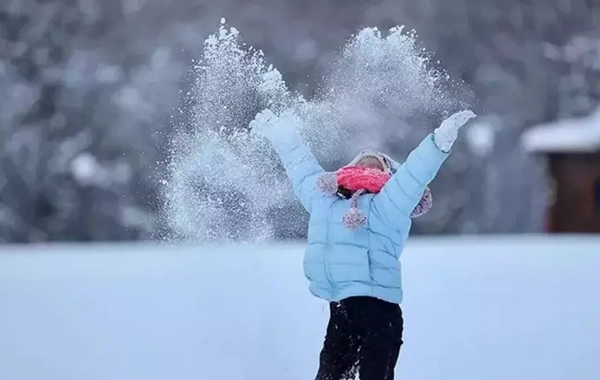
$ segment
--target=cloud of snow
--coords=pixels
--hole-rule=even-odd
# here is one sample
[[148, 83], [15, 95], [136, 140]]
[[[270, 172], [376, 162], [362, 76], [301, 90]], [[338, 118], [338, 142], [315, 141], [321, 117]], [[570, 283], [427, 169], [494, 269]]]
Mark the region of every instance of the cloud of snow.
[[386, 35], [376, 28], [367, 28], [352, 36], [334, 61], [317, 94], [312, 100], [289, 91], [279, 71], [266, 63], [262, 52], [244, 44], [235, 28], [227, 28], [223, 19], [218, 31], [205, 40], [204, 55], [194, 68], [195, 80], [188, 108], [182, 111], [191, 114], [191, 121], [179, 126], [179, 132], [172, 142], [170, 177], [165, 183], [166, 219], [178, 236], [193, 240], [261, 240], [272, 236], [269, 214], [270, 210], [284, 207], [294, 201], [288, 181], [278, 168], [278, 160], [267, 143], [248, 134], [248, 124], [260, 110], [269, 108], [276, 113], [286, 108], [294, 108], [305, 122], [301, 132], [317, 157], [340, 158], [363, 149], [377, 147], [393, 136], [400, 136], [411, 127], [411, 118], [438, 113], [456, 102], [448, 93], [450, 78], [442, 72], [431, 67], [430, 54], [418, 45], [414, 32], [406, 32], [400, 27], [392, 28]]

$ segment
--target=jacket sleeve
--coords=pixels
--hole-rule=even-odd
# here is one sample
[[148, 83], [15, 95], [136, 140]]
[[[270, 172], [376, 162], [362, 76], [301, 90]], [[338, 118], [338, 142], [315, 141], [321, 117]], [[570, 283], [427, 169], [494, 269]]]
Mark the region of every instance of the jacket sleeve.
[[372, 203], [374, 210], [388, 223], [393, 227], [400, 218], [408, 218], [419, 202], [426, 188], [429, 184], [436, 176], [440, 168], [449, 155], [438, 148], [434, 142], [433, 134], [430, 134], [421, 142], [419, 146], [410, 153], [406, 161], [391, 178], [379, 193], [373, 197]]
[[278, 155], [282, 163], [287, 175], [291, 182], [295, 194], [299, 199], [305, 209], [310, 213], [313, 199], [320, 195], [320, 191], [316, 188], [317, 179], [324, 173], [324, 169], [320, 165], [315, 157], [304, 144], [301, 137], [294, 128], [287, 128], [281, 125], [278, 131], [270, 131], [264, 134]]

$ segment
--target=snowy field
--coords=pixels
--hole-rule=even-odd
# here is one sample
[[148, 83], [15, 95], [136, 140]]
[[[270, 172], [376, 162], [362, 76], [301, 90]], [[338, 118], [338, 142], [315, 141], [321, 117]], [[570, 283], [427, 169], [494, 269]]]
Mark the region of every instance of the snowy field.
[[[310, 297], [302, 272], [302, 245], [208, 247], [204, 246], [177, 246], [127, 245], [0, 247], [0, 380], [313, 380], [328, 313], [325, 304]], [[600, 380], [600, 238], [574, 236], [566, 238], [535, 237], [494, 239], [465, 238], [413, 240], [403, 255], [405, 287], [405, 342], [398, 365], [398, 380]]]

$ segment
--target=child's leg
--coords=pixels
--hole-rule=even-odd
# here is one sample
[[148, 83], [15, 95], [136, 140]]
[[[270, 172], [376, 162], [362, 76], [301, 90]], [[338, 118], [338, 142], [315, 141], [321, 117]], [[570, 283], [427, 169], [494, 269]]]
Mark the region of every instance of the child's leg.
[[402, 343], [403, 325], [402, 311], [399, 305], [389, 303], [379, 300], [371, 299], [370, 302], [365, 303], [365, 322], [359, 357], [359, 372], [361, 380], [394, 380], [394, 372]]
[[358, 350], [359, 344], [356, 329], [349, 316], [348, 311], [343, 303], [330, 303], [330, 316], [323, 348], [320, 354], [320, 362], [316, 380], [347, 380], [354, 379], [356, 372], [356, 367], [358, 360]]
[[394, 380], [395, 368], [399, 355], [401, 344], [400, 342], [384, 338], [383, 342], [376, 341], [364, 346], [361, 350], [359, 362], [359, 372], [361, 380]]

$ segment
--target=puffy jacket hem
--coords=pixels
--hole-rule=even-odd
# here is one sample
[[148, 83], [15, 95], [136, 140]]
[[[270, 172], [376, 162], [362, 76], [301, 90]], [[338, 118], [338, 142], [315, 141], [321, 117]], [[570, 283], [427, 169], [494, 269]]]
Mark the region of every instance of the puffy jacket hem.
[[401, 288], [386, 288], [374, 285], [354, 283], [346, 289], [338, 291], [333, 295], [332, 292], [325, 289], [312, 286], [310, 288], [311, 293], [317, 297], [330, 302], [337, 302], [350, 297], [359, 296], [367, 296], [377, 298], [392, 303], [401, 304], [403, 299], [403, 293]]

